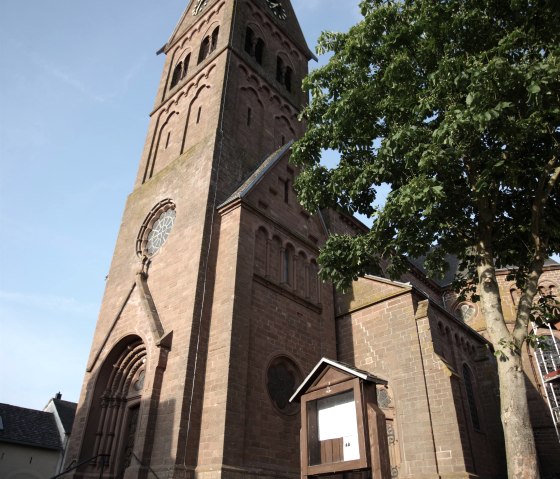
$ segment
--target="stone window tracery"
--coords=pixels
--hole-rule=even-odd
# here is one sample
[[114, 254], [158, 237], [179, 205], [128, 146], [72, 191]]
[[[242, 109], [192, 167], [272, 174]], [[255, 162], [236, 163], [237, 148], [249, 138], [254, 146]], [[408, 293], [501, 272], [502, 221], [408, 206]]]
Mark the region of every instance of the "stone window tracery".
[[462, 320], [463, 322], [468, 323], [473, 320], [477, 313], [476, 307], [471, 303], [467, 302], [463, 302], [456, 306], [454, 313], [456, 317]]
[[167, 240], [174, 224], [176, 216], [175, 205], [170, 199], [166, 199], [157, 204], [151, 211], [146, 218], [140, 230], [136, 243], [137, 254], [140, 258], [145, 257], [150, 257], [154, 255], [160, 250]]

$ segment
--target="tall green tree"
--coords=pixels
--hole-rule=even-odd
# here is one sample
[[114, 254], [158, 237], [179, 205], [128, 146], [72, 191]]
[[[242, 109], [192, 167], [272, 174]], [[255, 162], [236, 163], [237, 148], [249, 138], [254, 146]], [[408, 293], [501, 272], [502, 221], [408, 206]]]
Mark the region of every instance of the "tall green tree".
[[[303, 84], [313, 97], [303, 116], [309, 122], [306, 134], [294, 146], [292, 160], [304, 169], [296, 185], [302, 202], [310, 211], [330, 205], [372, 217], [373, 226], [367, 235], [330, 237], [321, 254], [322, 275], [343, 288], [360, 275], [378, 270], [381, 259], [389, 260], [388, 274], [397, 278], [409, 265], [407, 258], [426, 255], [425, 267], [434, 275], [446, 270], [446, 254], [457, 255], [466, 274], [462, 281], [476, 286], [489, 336], [498, 356], [502, 420], [504, 429], [509, 478], [539, 478], [536, 452], [528, 410], [521, 354], [544, 261], [560, 249], [560, 97], [560, 2], [556, 0], [365, 0], [360, 4], [364, 19], [346, 33], [324, 32], [319, 41], [318, 53], [333, 52], [328, 64], [310, 74]], [[513, 330], [504, 321], [495, 269], [515, 265], [515, 278], [522, 293]], [[340, 163], [331, 170], [319, 164], [323, 148], [340, 151]], [[383, 208], [374, 208], [376, 190], [385, 182], [391, 189]]]

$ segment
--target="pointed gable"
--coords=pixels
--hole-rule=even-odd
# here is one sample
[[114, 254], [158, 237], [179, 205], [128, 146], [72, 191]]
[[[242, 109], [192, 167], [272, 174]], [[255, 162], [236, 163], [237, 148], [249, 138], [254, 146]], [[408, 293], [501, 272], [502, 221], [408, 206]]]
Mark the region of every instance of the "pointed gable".
[[[317, 59], [313, 53], [309, 48], [295, 12], [291, 4], [290, 0], [282, 0], [282, 4], [284, 5], [287, 15], [285, 20], [280, 20], [271, 15], [275, 19], [275, 23], [278, 24], [287, 35], [302, 51], [306, 53], [308, 59]], [[266, 6], [267, 0], [261, 0]]]
[[[219, 4], [223, 5], [226, 1], [222, 0], [201, 0], [191, 0], [188, 5], [176, 26], [167, 43], [162, 49], [162, 51], [168, 51], [194, 24], [198, 23], [201, 17]], [[196, 9], [201, 7], [200, 11]]]
[[351, 287], [347, 292], [337, 293], [336, 298], [336, 315], [341, 316], [363, 308], [412, 291], [412, 286], [408, 284], [391, 281], [384, 278], [372, 276], [368, 275], [353, 282]]
[[294, 393], [290, 399], [291, 402], [295, 401], [303, 394], [312, 390], [320, 389], [329, 386], [340, 383], [346, 380], [356, 378], [377, 384], [388, 385], [387, 381], [368, 372], [351, 366], [344, 363], [326, 358], [322, 358]]

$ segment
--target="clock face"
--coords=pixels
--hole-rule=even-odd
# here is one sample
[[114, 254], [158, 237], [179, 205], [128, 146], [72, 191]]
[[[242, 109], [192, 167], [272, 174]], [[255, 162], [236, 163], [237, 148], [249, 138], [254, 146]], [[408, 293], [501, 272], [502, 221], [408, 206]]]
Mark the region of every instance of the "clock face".
[[197, 0], [195, 6], [193, 10], [193, 16], [194, 16], [198, 15], [207, 4], [208, 2], [208, 0]]
[[278, 18], [284, 21], [287, 17], [287, 13], [285, 9], [280, 0], [267, 0], [267, 4], [270, 9], [274, 15]]

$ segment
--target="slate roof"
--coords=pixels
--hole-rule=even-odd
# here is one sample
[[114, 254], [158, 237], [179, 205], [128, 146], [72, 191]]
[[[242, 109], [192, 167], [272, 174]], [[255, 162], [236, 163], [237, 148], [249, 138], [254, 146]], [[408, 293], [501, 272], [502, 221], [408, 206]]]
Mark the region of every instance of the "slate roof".
[[458, 270], [459, 263], [457, 257], [450, 255], [446, 255], [446, 260], [449, 264], [449, 268], [446, 272], [443, 278], [437, 278], [429, 277], [424, 267], [425, 256], [421, 256], [417, 258], [409, 258], [409, 262], [423, 273], [427, 277], [435, 283], [441, 288], [443, 288], [451, 285]]
[[[445, 260], [449, 263], [449, 268], [442, 279], [428, 277], [434, 282], [440, 287], [443, 288], [447, 287], [451, 285], [458, 270], [459, 264], [458, 258], [452, 255], [447, 255]], [[424, 267], [425, 255], [417, 258], [409, 258], [409, 262], [423, 273], [427, 278], [428, 276]], [[544, 266], [557, 266], [560, 264], [551, 258], [550, 258], [544, 262]], [[510, 268], [503, 268], [497, 271], [503, 271]]]
[[261, 163], [240, 185], [223, 203], [218, 206], [219, 209], [238, 199], [242, 198], [264, 177], [265, 173], [283, 157], [286, 152], [290, 149], [294, 142], [292, 140], [263, 160]]
[[0, 403], [0, 414], [2, 427], [0, 430], [0, 442], [5, 442], [37, 447], [52, 450], [61, 450], [61, 442], [60, 437], [53, 414], [46, 412], [14, 406], [6, 404]]
[[58, 415], [63, 427], [65, 433], [69, 434], [71, 433], [75, 415], [77, 407], [77, 403], [72, 402], [54, 398], [53, 397], [52, 401], [57, 411]]

